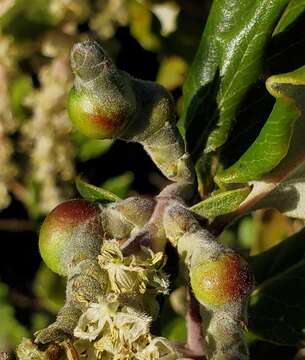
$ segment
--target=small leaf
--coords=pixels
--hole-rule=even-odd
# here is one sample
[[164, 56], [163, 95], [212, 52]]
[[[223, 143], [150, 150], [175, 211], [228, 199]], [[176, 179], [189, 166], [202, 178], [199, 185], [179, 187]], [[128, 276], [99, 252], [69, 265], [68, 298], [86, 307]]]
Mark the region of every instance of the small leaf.
[[291, 0], [280, 19], [273, 33], [273, 36], [275, 36], [286, 30], [304, 13], [305, 9], [305, 0]]
[[87, 200], [92, 202], [97, 201], [112, 202], [120, 200], [118, 196], [111, 192], [102, 188], [89, 184], [84, 181], [79, 177], [77, 177], [75, 182], [76, 186], [77, 189], [81, 196]]
[[191, 207], [191, 210], [195, 213], [203, 217], [207, 218], [212, 219], [220, 215], [226, 214], [231, 212], [237, 209], [241, 203], [245, 200], [251, 191], [251, 187], [247, 187], [239, 189], [222, 192], [218, 192], [214, 195], [207, 199]]
[[108, 179], [103, 183], [102, 188], [108, 191], [110, 191], [116, 195], [121, 199], [125, 199], [128, 195], [130, 188], [131, 185], [134, 179], [134, 176], [132, 172], [125, 172], [124, 174], [114, 177]]
[[73, 139], [76, 143], [78, 152], [77, 155], [80, 161], [84, 162], [101, 156], [109, 151], [115, 140], [105, 139], [91, 139], [83, 135], [79, 132], [75, 131], [73, 134]]
[[291, 93], [291, 86], [294, 85], [298, 86], [302, 83], [305, 72], [305, 67], [292, 72], [285, 74], [270, 77], [267, 81], [267, 90], [276, 98], [276, 102], [268, 119], [255, 141], [241, 157], [237, 162], [227, 169], [215, 176], [215, 182], [219, 185], [233, 183], [242, 183], [256, 179], [269, 172], [284, 158], [288, 151], [290, 142], [293, 132], [293, 126], [296, 119], [300, 117], [301, 112], [296, 103], [294, 98], [296, 95]]
[[179, 316], [180, 317], [176, 316], [169, 321], [164, 326], [162, 330], [162, 334], [161, 335], [171, 341], [184, 342], [186, 341], [186, 323], [184, 318]]

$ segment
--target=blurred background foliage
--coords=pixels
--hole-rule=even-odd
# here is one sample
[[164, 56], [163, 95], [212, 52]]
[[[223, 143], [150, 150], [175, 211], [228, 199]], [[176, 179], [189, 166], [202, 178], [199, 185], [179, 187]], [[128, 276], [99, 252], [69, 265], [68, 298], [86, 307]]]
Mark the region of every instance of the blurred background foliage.
[[[181, 88], [200, 40], [211, 1], [183, 0], [31, 0], [0, 0], [0, 233], [1, 246], [0, 281], [0, 351], [13, 349], [22, 338], [51, 322], [63, 303], [65, 282], [41, 264], [37, 244], [37, 232], [43, 217], [59, 203], [68, 198], [77, 197], [74, 181], [76, 174], [83, 174], [90, 183], [103, 187], [123, 198], [135, 193], [148, 194], [156, 193], [167, 183], [138, 144], [88, 139], [73, 130], [66, 111], [66, 95], [73, 82], [69, 64], [69, 52], [75, 42], [89, 38], [97, 39], [115, 60], [118, 66], [136, 77], [157, 81], [171, 91], [176, 101], [178, 114], [182, 112]], [[272, 247], [303, 228], [303, 221], [290, 219], [275, 210], [260, 210], [239, 220], [221, 234], [221, 241], [246, 254], [256, 255]], [[173, 340], [184, 341], [186, 336], [184, 319], [185, 311], [185, 291], [178, 273], [176, 254], [170, 249], [167, 267], [171, 270], [172, 295], [163, 304], [161, 313], [154, 330]], [[257, 359], [267, 358], [292, 359], [296, 351], [295, 347], [283, 347], [279, 350], [274, 345], [249, 336], [251, 351]]]

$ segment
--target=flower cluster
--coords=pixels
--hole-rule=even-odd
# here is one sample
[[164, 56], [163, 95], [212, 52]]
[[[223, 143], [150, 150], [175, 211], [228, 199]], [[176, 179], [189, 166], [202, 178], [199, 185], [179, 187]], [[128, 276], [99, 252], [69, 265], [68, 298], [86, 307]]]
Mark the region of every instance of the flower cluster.
[[175, 350], [167, 340], [160, 337], [154, 337], [150, 332], [150, 325], [153, 319], [152, 314], [156, 316], [155, 297], [159, 293], [168, 293], [168, 279], [162, 270], [165, 260], [163, 253], [153, 253], [150, 249], [144, 248], [138, 254], [124, 257], [116, 241], [106, 241], [103, 246], [98, 260], [102, 270], [106, 273], [108, 280], [106, 295], [99, 298], [98, 303], [91, 303], [86, 311], [80, 318], [74, 333], [75, 337], [81, 340], [75, 343], [80, 355], [92, 359], [111, 359], [115, 360], [124, 359], [144, 360], [149, 359], [162, 359], [173, 360], [178, 358]]

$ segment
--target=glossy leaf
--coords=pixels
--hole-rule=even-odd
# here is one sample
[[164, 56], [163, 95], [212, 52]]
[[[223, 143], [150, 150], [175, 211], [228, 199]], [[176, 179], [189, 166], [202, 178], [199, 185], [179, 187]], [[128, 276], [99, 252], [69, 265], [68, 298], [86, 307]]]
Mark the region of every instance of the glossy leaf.
[[[260, 73], [265, 47], [270, 38], [279, 16], [288, 4], [289, 0], [279, 0], [275, 1], [265, 0], [256, 1], [248, 0], [214, 0], [197, 54], [184, 87], [184, 113], [179, 123], [180, 130], [185, 137], [192, 151], [202, 150], [206, 141], [205, 152], [214, 151], [226, 142], [235, 119], [236, 114], [240, 104], [249, 88], [257, 79]], [[194, 139], [189, 136], [194, 133], [199, 135]]]
[[[287, 215], [292, 217], [305, 219], [305, 150], [304, 145], [305, 123], [305, 66], [292, 73], [277, 76], [280, 91], [285, 90], [285, 94], [293, 98], [301, 112], [301, 115], [295, 123], [288, 153], [282, 161], [268, 174], [259, 180], [252, 182], [253, 188], [252, 192], [239, 208], [236, 215], [247, 212], [254, 209], [267, 208], [276, 208]], [[260, 154], [260, 158], [262, 162], [264, 155]]]
[[105, 189], [98, 187], [95, 186], [85, 182], [79, 177], [77, 177], [75, 183], [78, 191], [83, 198], [89, 201], [95, 202], [96, 201], [111, 202], [121, 200], [118, 196], [111, 192]]
[[288, 5], [280, 19], [273, 33], [273, 37], [284, 31], [288, 29], [298, 18], [300, 16], [304, 13], [305, 9], [305, 0], [291, 0]]
[[218, 192], [207, 199], [191, 207], [191, 210], [198, 215], [207, 218], [212, 219], [220, 215], [226, 214], [231, 212], [237, 209], [242, 202], [244, 201], [251, 191], [251, 187], [247, 187], [239, 189], [223, 192]]
[[291, 86], [299, 86], [305, 79], [305, 67], [283, 75], [273, 76], [267, 80], [267, 90], [276, 98], [276, 102], [268, 119], [257, 138], [254, 142], [235, 164], [215, 176], [215, 182], [219, 185], [233, 183], [242, 183], [256, 179], [269, 172], [284, 158], [287, 153], [293, 132], [293, 126], [296, 119], [300, 117], [301, 111], [298, 107], [295, 98], [298, 95], [291, 92]]

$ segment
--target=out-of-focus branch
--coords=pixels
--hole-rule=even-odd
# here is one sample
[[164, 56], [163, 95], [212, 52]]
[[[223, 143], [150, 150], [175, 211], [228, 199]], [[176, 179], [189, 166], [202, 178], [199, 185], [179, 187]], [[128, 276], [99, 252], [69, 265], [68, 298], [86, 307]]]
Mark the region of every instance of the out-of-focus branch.
[[24, 231], [34, 232], [38, 229], [35, 222], [30, 220], [16, 219], [0, 219], [0, 231], [15, 232], [26, 232]]

